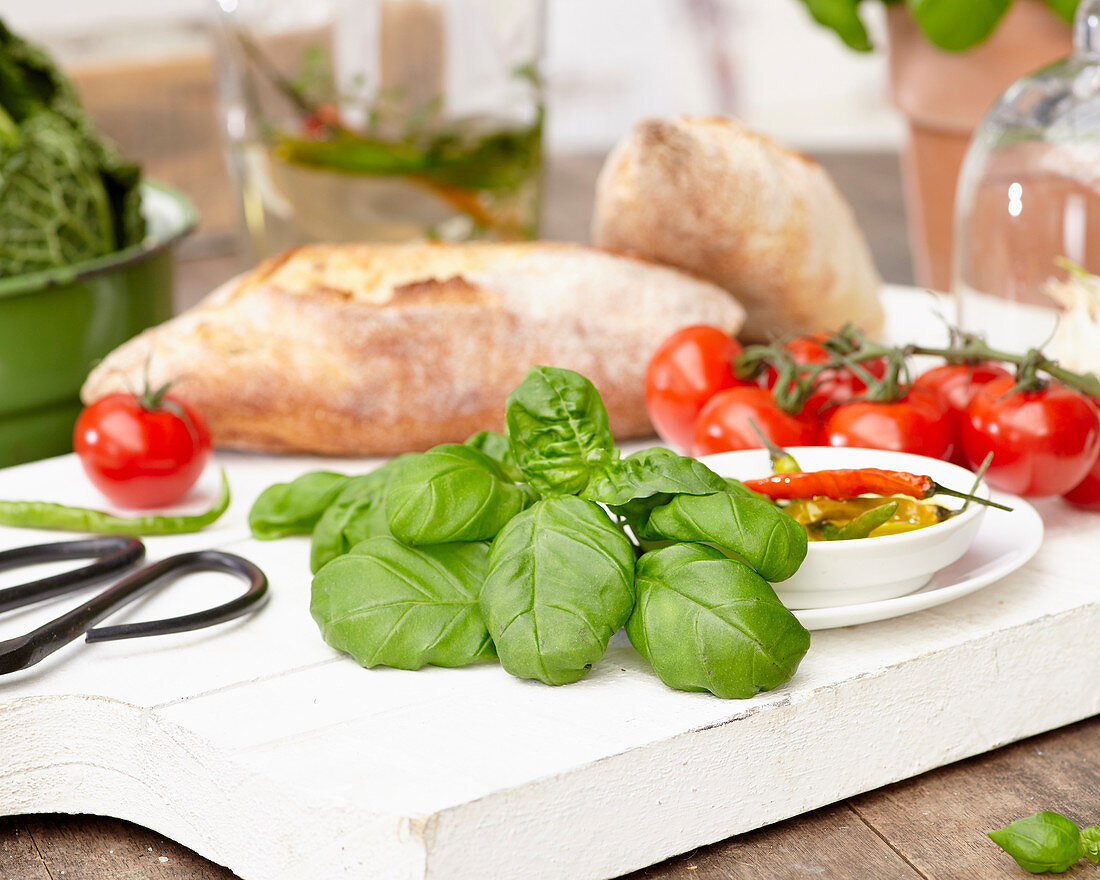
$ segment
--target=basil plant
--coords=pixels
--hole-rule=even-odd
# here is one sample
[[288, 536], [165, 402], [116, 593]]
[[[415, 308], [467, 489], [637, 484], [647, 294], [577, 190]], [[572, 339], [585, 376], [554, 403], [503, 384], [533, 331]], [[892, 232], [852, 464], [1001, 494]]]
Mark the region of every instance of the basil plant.
[[605, 406], [592, 383], [572, 370], [534, 367], [506, 401], [506, 433], [481, 432], [467, 441], [400, 457], [365, 475], [351, 476], [318, 471], [266, 489], [253, 506], [249, 521], [258, 539], [312, 533], [312, 614], [326, 642], [368, 667], [458, 666], [495, 659], [511, 675], [559, 686], [582, 679], [602, 658], [613, 635], [625, 627], [629, 640], [668, 686], [740, 699], [785, 683], [809, 648], [809, 635], [777, 597], [770, 583], [792, 576], [807, 550], [805, 530], [775, 505], [692, 459], [655, 447], [622, 458], [614, 443]]
[[[918, 26], [932, 44], [944, 50], [960, 52], [975, 47], [990, 36], [1012, 4], [1012, 0], [882, 0], [887, 3], [905, 3]], [[859, 13], [861, 0], [800, 0], [817, 22], [834, 31], [849, 47], [858, 51], [869, 51], [873, 48], [868, 33]], [[1068, 22], [1072, 22], [1079, 0], [1043, 0], [1053, 12]]]

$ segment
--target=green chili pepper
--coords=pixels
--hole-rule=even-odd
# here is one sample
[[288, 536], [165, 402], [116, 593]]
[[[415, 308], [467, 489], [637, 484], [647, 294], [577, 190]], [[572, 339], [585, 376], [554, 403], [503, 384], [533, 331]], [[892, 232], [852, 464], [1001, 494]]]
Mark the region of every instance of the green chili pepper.
[[898, 501], [893, 501], [871, 509], [853, 519], [841, 528], [830, 522], [823, 523], [822, 533], [826, 539], [830, 541], [858, 539], [869, 537], [874, 530], [892, 519], [898, 508]]
[[207, 511], [195, 515], [122, 517], [94, 509], [67, 506], [48, 502], [18, 501], [0, 501], [0, 525], [19, 527], [84, 532], [99, 534], [119, 534], [140, 536], [178, 534], [198, 531], [220, 518], [230, 505], [230, 490], [228, 480], [223, 469], [220, 496]]
[[802, 469], [798, 462], [789, 452], [772, 441], [759, 427], [754, 420], [749, 419], [749, 424], [768, 451], [773, 473], [777, 474], [802, 472]]

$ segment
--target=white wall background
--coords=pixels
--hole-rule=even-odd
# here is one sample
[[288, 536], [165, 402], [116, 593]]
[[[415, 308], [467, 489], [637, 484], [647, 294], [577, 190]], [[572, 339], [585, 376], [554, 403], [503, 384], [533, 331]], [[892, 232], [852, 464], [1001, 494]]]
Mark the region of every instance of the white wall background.
[[[858, 55], [847, 50], [833, 35], [814, 25], [796, 0], [547, 0], [547, 50], [544, 67], [549, 89], [549, 142], [558, 151], [604, 150], [639, 117], [684, 112], [731, 113], [797, 147], [808, 149], [879, 149], [895, 147], [901, 140], [902, 124], [887, 102], [884, 55]], [[185, 51], [203, 43], [205, 22], [214, 4], [211, 0], [0, 0], [0, 14], [12, 28], [29, 34], [60, 50], [66, 60]], [[880, 25], [878, 4], [866, 4], [872, 26]]]

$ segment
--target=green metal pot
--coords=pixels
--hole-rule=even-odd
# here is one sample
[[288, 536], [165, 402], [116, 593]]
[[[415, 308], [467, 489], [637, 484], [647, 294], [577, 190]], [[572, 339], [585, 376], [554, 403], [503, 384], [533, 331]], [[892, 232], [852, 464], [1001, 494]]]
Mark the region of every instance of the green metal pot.
[[147, 181], [142, 186], [143, 210], [149, 226], [144, 242], [113, 254], [60, 269], [0, 279], [0, 467], [65, 453], [72, 449], [72, 430], [80, 408], [78, 392], [92, 365], [132, 336], [172, 316], [173, 245], [194, 228], [198, 218], [192, 203], [178, 190]]

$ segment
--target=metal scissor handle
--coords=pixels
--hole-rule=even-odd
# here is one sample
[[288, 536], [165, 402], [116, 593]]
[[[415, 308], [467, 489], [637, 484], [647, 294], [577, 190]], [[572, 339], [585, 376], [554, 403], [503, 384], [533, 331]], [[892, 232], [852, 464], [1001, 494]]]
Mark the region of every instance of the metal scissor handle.
[[141, 562], [145, 554], [145, 546], [137, 538], [121, 536], [100, 537], [28, 546], [0, 552], [0, 571], [41, 563], [77, 559], [96, 559], [90, 564], [77, 569], [0, 590], [0, 612], [9, 610], [72, 592], [103, 581], [131, 566]]
[[[241, 616], [256, 607], [267, 593], [267, 578], [259, 568], [242, 557], [220, 551], [205, 550], [181, 554], [159, 561], [126, 577], [80, 606], [22, 636], [0, 642], [0, 675], [27, 668], [83, 634], [89, 642], [131, 638], [195, 630]], [[235, 575], [248, 583], [248, 588], [243, 595], [211, 609], [171, 618], [95, 629], [96, 624], [136, 598], [185, 574], [197, 571], [220, 571]]]

